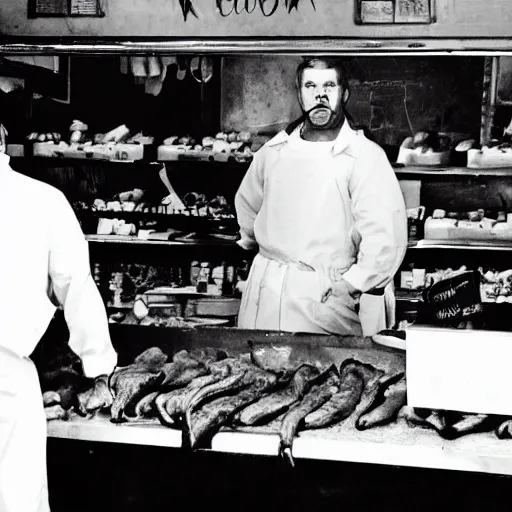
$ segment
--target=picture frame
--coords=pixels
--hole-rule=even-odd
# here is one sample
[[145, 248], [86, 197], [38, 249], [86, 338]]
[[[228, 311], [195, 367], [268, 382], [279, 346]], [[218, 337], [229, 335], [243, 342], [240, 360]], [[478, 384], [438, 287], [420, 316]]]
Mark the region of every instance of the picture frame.
[[28, 0], [28, 10], [27, 15], [29, 19], [55, 17], [104, 17], [105, 15], [101, 4], [101, 0]]
[[355, 24], [362, 25], [411, 24], [430, 24], [436, 22], [435, 13], [435, 0], [356, 0], [355, 11]]

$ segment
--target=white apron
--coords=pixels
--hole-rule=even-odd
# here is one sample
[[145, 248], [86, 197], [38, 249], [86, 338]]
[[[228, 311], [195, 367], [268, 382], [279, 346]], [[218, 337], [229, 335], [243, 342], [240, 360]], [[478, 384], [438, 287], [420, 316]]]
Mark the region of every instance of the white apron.
[[14, 354], [0, 346], [0, 512], [49, 512], [46, 461], [46, 440], [47, 430], [40, 386], [36, 368], [31, 360]]
[[[346, 335], [373, 335], [392, 321], [393, 311], [388, 311], [390, 318], [386, 318], [386, 302], [391, 305], [394, 301], [392, 285], [386, 287], [386, 294], [381, 296], [362, 294], [358, 305], [340, 283], [342, 276], [356, 262], [357, 246], [351, 242], [356, 237], [348, 182], [355, 159], [347, 153], [332, 157], [332, 143], [311, 143], [292, 136], [286, 145], [276, 151], [266, 164], [263, 201], [255, 219], [254, 228], [260, 251], [254, 260], [243, 296], [238, 321], [239, 328]], [[322, 296], [331, 287], [333, 291], [325, 303], [321, 301]]]

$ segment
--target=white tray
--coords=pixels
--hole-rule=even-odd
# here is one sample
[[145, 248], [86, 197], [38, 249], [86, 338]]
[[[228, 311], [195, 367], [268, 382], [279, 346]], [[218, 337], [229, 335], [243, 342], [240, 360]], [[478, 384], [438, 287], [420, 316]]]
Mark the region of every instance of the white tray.
[[472, 149], [468, 150], [467, 155], [468, 162], [467, 167], [470, 168], [489, 168], [512, 167], [512, 151], [503, 151], [493, 148], [486, 150]]

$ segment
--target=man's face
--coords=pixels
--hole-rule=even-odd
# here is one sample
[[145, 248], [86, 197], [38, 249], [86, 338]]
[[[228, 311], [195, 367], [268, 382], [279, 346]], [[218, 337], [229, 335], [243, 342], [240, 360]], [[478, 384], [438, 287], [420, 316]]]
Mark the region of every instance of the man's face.
[[329, 129], [339, 124], [344, 118], [342, 105], [344, 92], [338, 82], [337, 73], [335, 69], [308, 69], [303, 71], [299, 92], [299, 100], [303, 110], [307, 115], [311, 124], [318, 129]]

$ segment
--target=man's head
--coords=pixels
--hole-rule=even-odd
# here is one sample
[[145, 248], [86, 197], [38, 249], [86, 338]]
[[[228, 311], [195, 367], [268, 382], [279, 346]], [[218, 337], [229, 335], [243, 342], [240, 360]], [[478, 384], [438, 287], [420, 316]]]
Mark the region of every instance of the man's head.
[[296, 77], [296, 84], [300, 105], [311, 127], [318, 130], [330, 130], [341, 127], [345, 118], [344, 105], [347, 101], [349, 96], [348, 81], [342, 65], [334, 59], [326, 58], [312, 58], [301, 63], [298, 67]]

